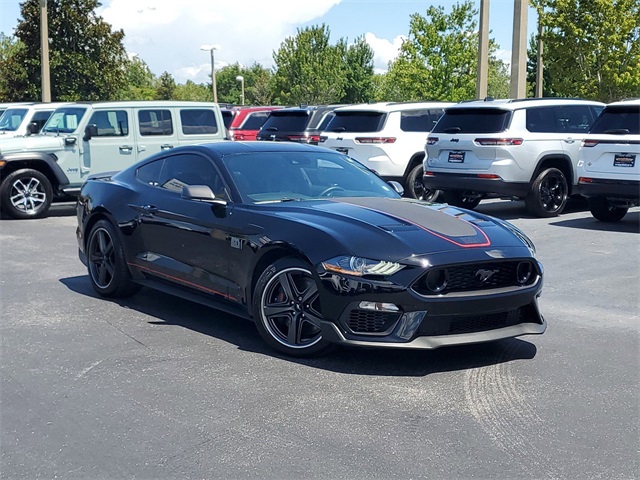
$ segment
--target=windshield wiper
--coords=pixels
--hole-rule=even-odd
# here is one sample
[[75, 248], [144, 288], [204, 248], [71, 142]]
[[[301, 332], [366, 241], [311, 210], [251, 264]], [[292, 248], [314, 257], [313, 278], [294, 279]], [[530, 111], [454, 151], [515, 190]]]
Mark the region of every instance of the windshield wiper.
[[618, 129], [611, 129], [603, 131], [602, 133], [607, 134], [614, 134], [621, 135], [628, 134], [630, 133], [628, 129], [620, 128]]
[[453, 127], [444, 128], [443, 133], [457, 133], [461, 131], [461, 128], [457, 126]]
[[278, 131], [278, 128], [276, 127], [269, 127], [267, 128], [266, 129], [266, 130], [273, 131]]
[[331, 130], [334, 132], [342, 132], [346, 131], [346, 128], [344, 127], [337, 127]]

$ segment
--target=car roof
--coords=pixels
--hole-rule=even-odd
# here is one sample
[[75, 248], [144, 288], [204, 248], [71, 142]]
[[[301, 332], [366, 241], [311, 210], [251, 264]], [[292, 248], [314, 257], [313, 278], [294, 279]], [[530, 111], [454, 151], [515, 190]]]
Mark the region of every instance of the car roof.
[[573, 98], [559, 98], [549, 97], [547, 98], [506, 99], [492, 99], [463, 101], [447, 108], [448, 111], [455, 109], [480, 108], [497, 108], [507, 110], [515, 110], [535, 107], [559, 105], [577, 105], [581, 104], [585, 105], [604, 106], [604, 103], [595, 101]]
[[312, 145], [302, 144], [295, 142], [269, 142], [251, 141], [247, 142], [237, 141], [223, 141], [221, 142], [214, 142], [197, 145], [209, 150], [222, 156], [226, 155], [244, 153], [277, 152], [302, 152], [319, 151], [335, 153], [335, 151], [319, 147]]
[[384, 112], [401, 111], [406, 110], [432, 108], [444, 108], [455, 105], [455, 102], [432, 101], [426, 101], [424, 102], [382, 102], [352, 105], [341, 107], [336, 109], [336, 112], [365, 111]]
[[627, 99], [611, 103], [606, 106], [640, 106], [640, 98], [636, 99]]
[[156, 107], [207, 107], [218, 106], [218, 104], [211, 102], [182, 101], [172, 100], [131, 100], [129, 101], [79, 101], [66, 104], [68, 106], [77, 105], [97, 107], [117, 107], [124, 108], [147, 107], [153, 108]]

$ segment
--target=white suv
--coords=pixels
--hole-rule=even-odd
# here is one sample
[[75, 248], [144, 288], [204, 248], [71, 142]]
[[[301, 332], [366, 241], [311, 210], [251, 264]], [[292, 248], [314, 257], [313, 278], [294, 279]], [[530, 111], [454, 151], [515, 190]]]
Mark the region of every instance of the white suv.
[[413, 102], [411, 103], [386, 103], [362, 104], [338, 108], [334, 112], [335, 116], [329, 123], [320, 137], [319, 145], [342, 152], [357, 160], [380, 175], [385, 181], [393, 180], [402, 183], [408, 196], [426, 200], [434, 200], [438, 192], [425, 191], [422, 182], [422, 164], [424, 157], [424, 144], [426, 137], [443, 113], [445, 108], [455, 104], [442, 102]]
[[66, 104], [64, 103], [27, 103], [10, 106], [0, 115], [0, 141], [6, 138], [10, 138], [18, 136], [24, 136], [34, 134], [39, 132], [50, 116], [56, 109]]
[[573, 99], [547, 99], [493, 100], [463, 102], [447, 109], [427, 139], [423, 181], [426, 189], [442, 189], [447, 203], [473, 209], [484, 197], [524, 198], [528, 210], [533, 216], [548, 217], [558, 215], [564, 208], [569, 195], [575, 194], [574, 187], [577, 183], [576, 172], [580, 143], [605, 105], [598, 102]]
[[621, 220], [626, 214], [629, 208], [640, 204], [640, 99], [617, 102], [607, 105], [592, 127], [588, 136], [584, 139], [579, 153], [578, 172], [578, 193], [588, 198], [589, 208], [593, 216], [600, 221], [609, 222]]

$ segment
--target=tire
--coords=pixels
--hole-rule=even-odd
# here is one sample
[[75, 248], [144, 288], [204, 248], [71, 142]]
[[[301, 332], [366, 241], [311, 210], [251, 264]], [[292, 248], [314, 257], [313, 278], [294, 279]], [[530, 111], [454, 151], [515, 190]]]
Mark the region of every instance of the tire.
[[440, 190], [434, 190], [426, 189], [422, 181], [423, 173], [423, 168], [422, 163], [414, 167], [409, 173], [406, 178], [405, 185], [406, 186], [405, 191], [407, 197], [413, 198], [427, 202], [435, 202], [440, 193]]
[[530, 192], [525, 198], [525, 204], [527, 209], [533, 216], [545, 218], [557, 216], [563, 211], [566, 205], [568, 196], [568, 185], [564, 174], [561, 170], [554, 168], [550, 168], [543, 171], [537, 176], [532, 185]]
[[253, 301], [255, 322], [261, 337], [272, 348], [288, 356], [301, 357], [316, 355], [328, 349], [331, 344], [322, 338], [320, 327], [322, 316], [319, 305], [318, 286], [312, 275], [310, 265], [298, 259], [287, 257], [276, 261], [263, 271], [256, 285]]
[[36, 170], [30, 169], [22, 169], [11, 173], [4, 179], [0, 185], [0, 200], [3, 211], [8, 215], [17, 219], [26, 219], [41, 218], [46, 216], [51, 204], [53, 197], [53, 192], [51, 184], [47, 177], [42, 173]]
[[444, 190], [444, 196], [445, 202], [450, 205], [471, 210], [475, 208], [479, 205], [481, 201], [481, 197], [470, 196], [463, 191], [457, 190]]
[[101, 296], [114, 298], [130, 296], [140, 290], [140, 285], [133, 283], [126, 261], [123, 248], [114, 226], [108, 220], [100, 220], [92, 228], [86, 244], [87, 267], [90, 281], [95, 291]]
[[592, 197], [588, 199], [588, 203], [589, 209], [594, 218], [603, 222], [616, 222], [622, 219], [626, 214], [629, 208], [616, 206], [604, 197]]

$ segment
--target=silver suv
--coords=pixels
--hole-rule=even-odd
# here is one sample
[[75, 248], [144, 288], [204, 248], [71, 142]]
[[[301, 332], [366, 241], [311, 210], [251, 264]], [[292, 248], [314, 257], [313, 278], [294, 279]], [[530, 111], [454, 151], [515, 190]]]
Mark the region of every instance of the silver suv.
[[573, 194], [578, 179], [576, 172], [580, 144], [605, 104], [597, 102], [573, 99], [550, 99], [494, 100], [464, 102], [448, 108], [427, 139], [423, 181], [425, 188], [444, 190], [444, 200], [453, 205], [473, 209], [478, 205], [482, 198], [493, 197], [524, 199], [528, 210], [533, 216], [548, 217], [558, 215], [564, 209], [568, 196]]
[[15, 218], [37, 218], [46, 215], [54, 196], [75, 195], [90, 174], [120, 170], [150, 155], [176, 146], [225, 140], [225, 129], [219, 106], [213, 103], [166, 101], [130, 101], [125, 102], [101, 102], [68, 104], [54, 111], [38, 135], [9, 138], [0, 142], [0, 205], [4, 213]]

